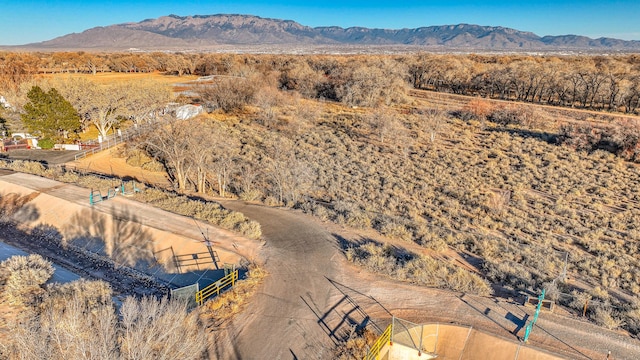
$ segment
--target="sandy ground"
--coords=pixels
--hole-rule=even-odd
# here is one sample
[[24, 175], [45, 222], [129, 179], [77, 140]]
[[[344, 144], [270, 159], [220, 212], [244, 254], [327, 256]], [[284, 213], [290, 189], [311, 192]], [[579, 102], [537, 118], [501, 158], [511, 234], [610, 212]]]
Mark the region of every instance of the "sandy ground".
[[117, 158], [112, 155], [123, 145], [119, 145], [115, 147], [78, 160], [67, 163], [67, 167], [74, 168], [79, 170], [123, 177], [128, 177], [142, 183], [151, 184], [158, 187], [166, 188], [170, 188], [171, 184], [166, 172], [154, 172], [143, 170], [142, 168], [129, 165], [124, 158]]

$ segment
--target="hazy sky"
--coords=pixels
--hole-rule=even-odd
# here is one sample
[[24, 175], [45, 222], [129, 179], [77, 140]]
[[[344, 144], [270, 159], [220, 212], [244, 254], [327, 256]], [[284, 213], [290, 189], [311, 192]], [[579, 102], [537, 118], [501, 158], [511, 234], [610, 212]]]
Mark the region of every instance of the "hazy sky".
[[403, 1], [349, 0], [336, 1], [328, 0], [305, 1], [297, 0], [238, 0], [234, 1], [164, 0], [153, 1], [115, 0], [72, 0], [68, 1], [48, 0], [2, 0], [0, 7], [0, 45], [15, 45], [43, 41], [74, 32], [81, 32], [92, 27], [139, 21], [171, 14], [179, 15], [246, 14], [272, 18], [293, 20], [312, 27], [334, 25], [345, 27], [356, 26], [393, 29], [465, 23], [472, 24], [509, 27], [524, 31], [531, 31], [540, 36], [574, 34], [592, 37], [613, 37], [628, 40], [640, 40], [640, 0], [598, 1], [589, 0], [577, 1], [556, 0], [528, 1], [510, 0], [506, 1], [428, 0]]

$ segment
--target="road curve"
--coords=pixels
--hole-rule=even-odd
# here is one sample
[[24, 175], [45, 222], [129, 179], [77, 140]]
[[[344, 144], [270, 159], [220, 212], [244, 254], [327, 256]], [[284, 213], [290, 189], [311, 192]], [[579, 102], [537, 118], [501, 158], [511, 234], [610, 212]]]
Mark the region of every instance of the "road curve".
[[[532, 310], [510, 300], [477, 296], [421, 287], [395, 281], [362, 270], [348, 263], [340, 249], [337, 237], [315, 220], [298, 212], [229, 200], [221, 202], [223, 206], [242, 213], [261, 224], [266, 243], [261, 259], [269, 275], [244, 312], [237, 316], [223, 331], [223, 341], [217, 344], [215, 354], [218, 359], [332, 359], [331, 350], [338, 340], [356, 326], [366, 325], [371, 329], [384, 328], [393, 315], [419, 323], [440, 321], [469, 325], [517, 342], [524, 334], [524, 326], [520, 320], [532, 317]], [[531, 344], [573, 359], [596, 359], [606, 355], [607, 350], [611, 350], [616, 359], [637, 359], [640, 352], [640, 342], [625, 335], [603, 329], [592, 324], [550, 313], [540, 315], [538, 329], [532, 333]]]
[[266, 243], [261, 260], [269, 275], [245, 311], [234, 320], [227, 330], [230, 344], [218, 350], [217, 356], [222, 359], [330, 359], [330, 351], [343, 326], [342, 308], [349, 307], [346, 301], [339, 301], [344, 296], [330, 281], [339, 277], [341, 272], [335, 260], [342, 256], [335, 238], [328, 232], [312, 220], [293, 212], [235, 201], [223, 201], [222, 205], [232, 210], [241, 212], [260, 223]]

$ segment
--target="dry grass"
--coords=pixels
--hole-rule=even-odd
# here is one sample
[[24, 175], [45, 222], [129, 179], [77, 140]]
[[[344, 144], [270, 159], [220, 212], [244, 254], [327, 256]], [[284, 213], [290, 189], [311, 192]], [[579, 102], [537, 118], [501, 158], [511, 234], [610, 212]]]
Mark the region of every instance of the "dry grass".
[[[570, 252], [568, 274], [591, 287], [599, 286], [606, 290], [600, 295], [619, 307], [640, 290], [640, 264], [636, 256], [640, 233], [634, 220], [640, 213], [640, 198], [635, 190], [640, 181], [638, 168], [602, 151], [586, 153], [552, 143], [555, 135], [526, 128], [537, 121], [501, 125], [487, 121], [483, 129], [473, 120], [465, 121], [443, 113], [434, 139], [424, 124], [429, 108], [418, 103], [400, 108], [395, 114], [394, 135], [381, 138], [366, 116], [372, 109], [353, 109], [334, 104], [306, 104], [318, 108], [303, 128], [291, 127], [289, 122], [296, 110], [296, 101], [284, 101], [276, 109], [276, 121], [268, 124], [260, 121], [257, 113], [235, 114], [233, 121], [217, 114], [216, 121], [228, 121], [227, 136], [243, 144], [237, 164], [252, 169], [251, 181], [247, 185], [246, 170], [235, 173], [229, 187], [239, 196], [250, 192], [252, 198], [277, 205], [284, 204], [301, 209], [322, 219], [358, 228], [372, 228], [387, 236], [416, 243], [434, 249], [450, 248], [477, 257], [476, 266], [484, 278], [508, 291], [535, 293], [562, 273], [565, 252]], [[273, 174], [276, 170], [272, 143], [291, 144], [289, 164], [304, 164], [314, 177], [296, 196], [284, 193], [282, 204]], [[401, 271], [396, 258], [375, 256], [378, 270], [396, 277]], [[447, 287], [464, 291], [466, 276], [455, 275]], [[420, 272], [405, 271], [404, 280], [420, 283]], [[574, 287], [569, 283], [563, 291], [570, 292]]]
[[366, 329], [361, 334], [355, 334], [342, 342], [334, 349], [333, 355], [335, 360], [343, 360], [362, 359], [367, 355], [370, 348], [377, 340], [377, 335]]
[[378, 245], [370, 242], [362, 244], [353, 244], [345, 250], [347, 259], [373, 272], [385, 274], [397, 280], [406, 281], [419, 285], [442, 288], [465, 293], [470, 293], [485, 296], [490, 295], [491, 289], [486, 281], [476, 274], [455, 265], [426, 256], [422, 256], [405, 251], [405, 250], [386, 245]]
[[257, 287], [268, 274], [258, 265], [254, 264], [249, 267], [246, 278], [237, 282], [235, 286], [216, 297], [206, 302], [200, 309], [200, 319], [210, 328], [214, 329], [220, 326], [240, 312], [251, 299], [257, 290]]
[[146, 80], [151, 79], [160, 82], [172, 85], [192, 81], [197, 79], [197, 76], [187, 75], [180, 77], [173, 75], [166, 75], [158, 71], [150, 73], [137, 73], [115, 72], [102, 72], [94, 75], [90, 74], [74, 73], [44, 74], [38, 75], [45, 79], [85, 78], [102, 84], [111, 84], [119, 82], [126, 82], [138, 80]]
[[129, 297], [122, 302], [117, 315], [110, 286], [104, 282], [81, 280], [64, 284], [41, 285], [50, 277], [53, 270], [49, 262], [36, 255], [13, 257], [0, 263], [0, 297], [3, 307], [8, 305], [8, 310], [0, 313], [3, 334], [0, 355], [4, 359], [52, 359], [56, 360], [88, 358], [95, 359], [203, 359], [206, 353], [207, 343], [204, 329], [195, 313], [189, 313], [185, 302], [150, 298], [136, 299]]

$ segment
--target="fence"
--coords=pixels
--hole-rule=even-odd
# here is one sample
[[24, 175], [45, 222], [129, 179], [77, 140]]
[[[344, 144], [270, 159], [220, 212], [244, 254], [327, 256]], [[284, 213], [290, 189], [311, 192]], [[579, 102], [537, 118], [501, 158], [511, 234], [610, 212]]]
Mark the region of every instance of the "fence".
[[125, 142], [147, 130], [152, 125], [147, 124], [142, 126], [135, 126], [127, 129], [123, 131], [119, 129], [117, 134], [107, 136], [97, 143], [85, 144], [81, 145], [84, 147], [88, 147], [89, 148], [75, 155], [75, 160], [77, 160], [94, 154], [103, 150], [105, 150]]
[[382, 334], [377, 340], [371, 347], [368, 353], [364, 358], [364, 360], [379, 360], [380, 351], [388, 342], [390, 345], [393, 331], [393, 321], [385, 330]]
[[199, 292], [199, 286], [197, 282], [195, 284], [171, 290], [171, 299], [178, 299], [183, 300], [187, 302], [189, 308], [192, 308], [198, 305], [195, 301], [195, 295]]
[[229, 285], [233, 286], [238, 279], [239, 274], [238, 270], [234, 270], [221, 279], [199, 291], [195, 295], [195, 300], [198, 305], [203, 305], [206, 300], [215, 294], [219, 295], [222, 290]]
[[[489, 358], [497, 360], [517, 360], [524, 359], [554, 360], [567, 359], [564, 355], [549, 352], [529, 345], [522, 341], [518, 341], [512, 338], [507, 338], [481, 331], [470, 326], [440, 323], [430, 323], [418, 325], [408, 321], [394, 317], [391, 323], [370, 348], [363, 360], [398, 359], [431, 359], [440, 358], [466, 360], [481, 358]], [[584, 354], [577, 351], [572, 354], [582, 358]]]
[[179, 273], [182, 273], [182, 267], [196, 266], [199, 271], [201, 265], [214, 264], [218, 269], [218, 263], [220, 259], [216, 251], [210, 249], [210, 252], [204, 252], [194, 253], [179, 255], [174, 255], [174, 261]]

